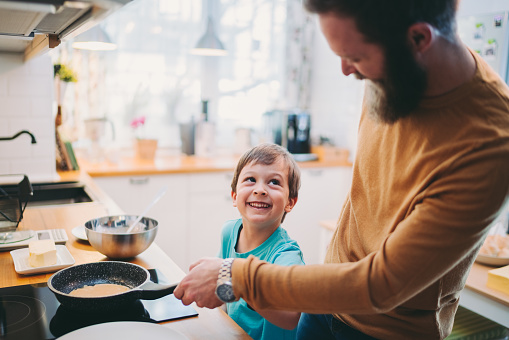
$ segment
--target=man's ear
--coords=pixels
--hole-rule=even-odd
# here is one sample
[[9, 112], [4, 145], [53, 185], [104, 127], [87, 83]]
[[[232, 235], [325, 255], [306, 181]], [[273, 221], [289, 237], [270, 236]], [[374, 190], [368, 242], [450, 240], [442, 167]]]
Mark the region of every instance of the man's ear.
[[236, 192], [232, 191], [231, 190], [231, 194], [233, 205], [233, 207], [237, 207], [236, 199], [237, 195]]
[[413, 52], [416, 53], [423, 53], [429, 48], [436, 37], [435, 29], [430, 24], [422, 22], [413, 24], [409, 28], [407, 37]]
[[285, 208], [285, 212], [287, 212], [287, 213], [291, 211], [297, 202], [298, 198], [296, 197], [294, 198], [290, 198]]

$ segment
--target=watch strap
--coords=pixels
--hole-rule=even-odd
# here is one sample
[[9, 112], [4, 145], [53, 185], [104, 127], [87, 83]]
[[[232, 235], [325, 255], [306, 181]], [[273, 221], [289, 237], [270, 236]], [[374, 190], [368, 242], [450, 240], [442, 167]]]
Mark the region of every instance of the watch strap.
[[232, 264], [234, 260], [233, 258], [224, 259], [221, 265], [218, 276], [216, 288], [216, 295], [221, 301], [225, 303], [229, 303], [233, 302], [237, 299], [234, 294], [231, 279], [231, 270]]
[[228, 258], [224, 259], [221, 265], [218, 276], [218, 284], [220, 284], [226, 282], [231, 282], [231, 269], [234, 258]]

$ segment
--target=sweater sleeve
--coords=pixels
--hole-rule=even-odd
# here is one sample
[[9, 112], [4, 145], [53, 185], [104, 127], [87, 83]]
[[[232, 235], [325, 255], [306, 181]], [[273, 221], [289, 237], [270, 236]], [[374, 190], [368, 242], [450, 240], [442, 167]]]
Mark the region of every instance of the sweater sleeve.
[[356, 262], [284, 267], [266, 263], [253, 257], [234, 260], [232, 278], [235, 295], [244, 299], [255, 308], [268, 308], [315, 313], [342, 313], [357, 314], [380, 313], [391, 310], [412, 298], [443, 277], [479, 248], [492, 222], [505, 204], [509, 189], [509, 160], [507, 146], [498, 145], [479, 152], [473, 152], [447, 166], [447, 172], [438, 177], [415, 198], [412, 208], [381, 244], [380, 248]]

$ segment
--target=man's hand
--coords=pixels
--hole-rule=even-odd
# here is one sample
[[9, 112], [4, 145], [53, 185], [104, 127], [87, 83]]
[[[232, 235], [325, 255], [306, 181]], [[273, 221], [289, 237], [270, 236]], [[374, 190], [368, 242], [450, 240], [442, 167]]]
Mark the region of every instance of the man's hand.
[[215, 293], [219, 271], [223, 260], [219, 258], [202, 258], [190, 266], [190, 271], [179, 284], [173, 293], [176, 298], [181, 300], [185, 306], [195, 302], [198, 307], [216, 308], [223, 304], [217, 297]]

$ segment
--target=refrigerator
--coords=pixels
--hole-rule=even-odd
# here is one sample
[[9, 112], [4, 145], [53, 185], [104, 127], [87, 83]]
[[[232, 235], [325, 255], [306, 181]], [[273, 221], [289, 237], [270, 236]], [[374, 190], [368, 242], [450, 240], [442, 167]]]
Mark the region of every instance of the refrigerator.
[[508, 11], [500, 11], [493, 13], [459, 17], [457, 18], [458, 32], [463, 42], [472, 49], [481, 55], [486, 62], [496, 71], [505, 82], [509, 84], [508, 66], [509, 52], [509, 40]]

